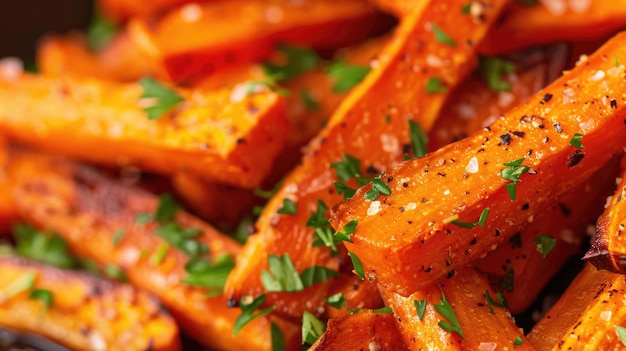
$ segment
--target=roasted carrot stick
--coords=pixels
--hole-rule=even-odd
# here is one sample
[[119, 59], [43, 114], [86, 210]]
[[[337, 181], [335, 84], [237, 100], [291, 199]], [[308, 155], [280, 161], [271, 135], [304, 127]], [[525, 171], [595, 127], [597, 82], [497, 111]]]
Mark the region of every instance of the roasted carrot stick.
[[596, 234], [590, 249], [585, 255], [584, 259], [592, 263], [599, 269], [604, 269], [618, 273], [624, 274], [626, 270], [625, 255], [626, 257], [626, 247], [622, 236], [626, 231], [626, 156], [622, 158], [622, 168], [617, 187], [602, 215], [597, 221], [596, 230]]
[[367, 310], [360, 312], [346, 315], [339, 319], [330, 320], [326, 330], [314, 345], [308, 350], [315, 351], [372, 350], [387, 351], [403, 351], [408, 349], [403, 342], [394, 323], [394, 318], [392, 314], [378, 313]]
[[405, 342], [410, 350], [423, 350], [427, 349], [448, 350], [533, 350], [505, 308], [490, 288], [486, 278], [472, 268], [464, 268], [453, 278], [436, 282], [406, 297], [383, 289], [381, 291], [386, 303], [394, 312], [397, 327]]
[[[476, 266], [489, 276], [495, 289], [500, 289], [507, 301], [509, 310], [515, 314], [523, 312], [537, 297], [542, 289], [570, 257], [580, 253], [581, 245], [586, 238], [586, 229], [601, 213], [606, 197], [613, 189], [613, 179], [618, 170], [618, 160], [614, 158], [604, 167], [581, 185], [571, 190], [541, 213], [537, 214], [532, 223], [511, 238], [508, 244], [501, 245], [484, 259], [476, 262]], [[507, 275], [513, 278], [512, 284], [503, 288], [502, 282], [507, 279]]]
[[[222, 295], [210, 297], [206, 294], [215, 291], [217, 283], [211, 283], [214, 289], [186, 284], [193, 276], [186, 266], [194, 252], [201, 258], [216, 260], [220, 255], [236, 255], [241, 248], [238, 244], [191, 215], [180, 211], [169, 224], [157, 224], [153, 220], [144, 224], [138, 223], [137, 215], [149, 213], [158, 220], [156, 197], [141, 190], [106, 179], [90, 168], [59, 159], [16, 152], [11, 158], [8, 168], [14, 186], [13, 193], [21, 217], [33, 225], [54, 231], [67, 241], [72, 251], [81, 257], [89, 258], [103, 265], [115, 265], [124, 271], [131, 283], [158, 296], [186, 332], [207, 346], [225, 350], [271, 350], [270, 320], [262, 318], [252, 321], [234, 337], [233, 329], [240, 310], [227, 308], [226, 298]], [[288, 322], [274, 320], [284, 332], [286, 343], [290, 348], [299, 343], [298, 330]], [[175, 238], [180, 236], [191, 239], [176, 243]], [[201, 255], [206, 250], [210, 256]]]
[[[343, 198], [334, 190], [335, 169], [330, 167], [332, 163], [339, 162], [348, 154], [360, 160], [361, 171], [371, 177], [401, 161], [410, 144], [408, 119], [413, 118], [426, 132], [430, 129], [448, 94], [427, 89], [427, 85], [442, 84], [446, 92], [471, 71], [475, 46], [466, 45], [468, 40], [478, 43], [506, 1], [491, 1], [484, 11], [484, 22], [477, 23], [471, 16], [449, 11], [464, 3], [460, 1], [444, 4], [437, 1], [424, 1], [410, 16], [406, 17], [386, 47], [378, 56], [375, 67], [360, 85], [354, 89], [337, 110], [324, 130], [308, 147], [302, 163], [287, 177], [278, 193], [271, 199], [257, 223], [258, 234], [250, 238], [238, 259], [238, 263], [230, 276], [225, 289], [227, 296], [236, 300], [245, 295], [257, 296], [265, 290], [260, 280], [261, 272], [267, 268], [268, 255], [288, 253], [292, 258], [298, 258], [294, 263], [299, 272], [316, 264], [335, 269], [347, 258], [341, 256], [333, 257], [327, 249], [311, 246], [315, 242], [314, 229], [305, 225], [320, 200], [330, 206]], [[280, 304], [277, 311], [298, 317], [306, 306], [299, 301], [307, 301], [313, 306], [320, 302], [297, 293], [292, 294], [293, 304]], [[438, 43], [432, 29], [435, 24], [456, 42], [452, 47], [449, 40]], [[297, 205], [295, 216], [277, 213], [283, 206], [286, 198]], [[318, 291], [321, 296], [327, 295], [327, 284], [319, 284], [310, 288]], [[269, 293], [266, 302], [273, 305], [275, 296]], [[354, 187], [353, 180], [347, 185]]]
[[514, 51], [528, 46], [552, 43], [559, 41], [576, 41], [600, 38], [614, 33], [623, 28], [626, 21], [626, 7], [618, 4], [611, 0], [594, 0], [592, 1], [540, 1], [536, 5], [528, 6], [517, 3], [513, 3], [509, 12], [502, 23], [494, 27], [480, 47], [481, 52], [487, 54], [495, 54]]
[[[571, 188], [580, 184], [626, 146], [626, 101], [624, 97], [624, 65], [615, 65], [615, 60], [626, 61], [626, 49], [621, 43], [626, 37], [625, 32], [613, 38], [586, 61], [537, 94], [526, 103], [515, 108], [490, 126], [468, 138], [449, 145], [425, 157], [405, 162], [384, 176], [383, 181], [390, 195], [379, 194], [374, 201], [365, 201], [364, 194], [371, 189], [370, 185], [361, 188], [351, 199], [333, 211], [330, 224], [339, 229], [356, 219], [359, 224], [346, 247], [360, 258], [365, 268], [365, 274], [386, 288], [405, 296], [429, 283], [446, 276], [453, 276], [458, 268], [485, 255], [520, 230], [553, 201]], [[521, 209], [523, 203], [528, 203], [528, 210]]]
[[142, 351], [147, 349], [167, 351], [175, 351], [180, 349], [179, 331], [174, 321], [152, 295], [125, 284], [120, 284], [84, 273], [53, 268], [17, 257], [3, 256], [0, 261], [0, 325], [41, 335], [77, 350], [133, 350]]
[[384, 22], [378, 14], [366, 3], [356, 0], [346, 0], [339, 2], [332, 0], [312, 0], [301, 2], [284, 2], [232, 0], [185, 6], [171, 11], [153, 25], [144, 20], [136, 19], [129, 23], [129, 30], [137, 42], [147, 43], [143, 49], [156, 55], [174, 81], [194, 79], [228, 66], [248, 64], [269, 57], [276, 43], [285, 43], [309, 46], [320, 49], [336, 49], [365, 38]]
[[619, 327], [623, 331], [626, 325], [626, 308], [623, 301], [626, 282], [623, 275], [605, 271], [598, 271], [592, 264], [588, 264], [578, 275], [558, 301], [534, 327], [528, 335], [528, 339], [537, 351], [560, 350], [621, 350], [625, 347], [618, 333]]
[[184, 100], [158, 120], [149, 120], [141, 105], [152, 106], [161, 95], [148, 96], [138, 83], [122, 84], [82, 78], [30, 76], [25, 74], [13, 81], [0, 81], [0, 128], [10, 138], [54, 152], [109, 165], [132, 165], [167, 174], [183, 171], [190, 171], [204, 178], [247, 187], [256, 187], [269, 171], [273, 160], [283, 145], [288, 128], [283, 107], [284, 100], [274, 92], [248, 93], [244, 89], [237, 94], [227, 89], [211, 92], [176, 90], [175, 94]]

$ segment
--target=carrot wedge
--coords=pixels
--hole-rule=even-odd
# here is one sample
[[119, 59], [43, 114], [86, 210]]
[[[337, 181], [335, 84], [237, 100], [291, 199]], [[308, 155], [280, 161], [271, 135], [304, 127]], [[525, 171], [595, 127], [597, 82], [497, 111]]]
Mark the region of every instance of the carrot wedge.
[[626, 157], [622, 157], [621, 174], [617, 188], [604, 212], [597, 222], [596, 227], [596, 234], [590, 249], [586, 254], [583, 259], [591, 263], [599, 269], [604, 269], [618, 273], [624, 274], [626, 271], [626, 245], [621, 237], [626, 231]]
[[[455, 277], [436, 282], [406, 297], [381, 288], [381, 292], [386, 303], [394, 312], [398, 329], [409, 349], [414, 351], [427, 349], [446, 350], [530, 350], [534, 350], [517, 327], [506, 309], [491, 290], [486, 278], [472, 268], [465, 268]], [[457, 319], [456, 323], [448, 317], [451, 313]], [[447, 323], [448, 327], [442, 324]]]
[[537, 351], [560, 350], [577, 350], [581, 351], [602, 350], [621, 350], [624, 346], [618, 334], [617, 328], [626, 328], [626, 308], [623, 302], [623, 292], [626, 287], [626, 281], [624, 275], [596, 269], [593, 265], [587, 264], [583, 270], [574, 280], [558, 301], [528, 334], [528, 339]]
[[[59, 159], [16, 152], [9, 162], [8, 171], [14, 187], [13, 192], [20, 216], [32, 225], [54, 231], [67, 241], [72, 251], [79, 256], [91, 259], [102, 265], [114, 265], [123, 270], [131, 283], [158, 296], [184, 330], [190, 335], [207, 346], [222, 350], [271, 350], [270, 320], [263, 318], [256, 319], [246, 326], [237, 336], [233, 337], [233, 328], [240, 311], [227, 308], [227, 299], [222, 295], [210, 297], [206, 293], [216, 293], [215, 289], [189, 285], [185, 282], [189, 275], [186, 266], [191, 257], [179, 249], [176, 243], [161, 238], [166, 238], [168, 228], [175, 230], [176, 226], [160, 226], [153, 221], [142, 224], [137, 222], [137, 216], [142, 213], [154, 213], [158, 202], [155, 196], [135, 188], [106, 179], [91, 168]], [[183, 230], [197, 234], [193, 241], [197, 244], [188, 241], [180, 246], [189, 250], [203, 245], [208, 249], [210, 258], [214, 260], [221, 255], [236, 255], [241, 248], [238, 244], [198, 219], [179, 210], [174, 222]], [[277, 323], [285, 335], [286, 345], [299, 345], [299, 331], [292, 324], [276, 319]], [[119, 232], [123, 233], [121, 238], [114, 239]]]
[[[149, 43], [145, 47], [146, 51], [153, 52], [174, 81], [188, 80], [200, 77], [226, 67], [251, 63], [269, 57], [276, 43], [285, 43], [308, 46], [318, 49], [336, 49], [365, 38], [384, 22], [381, 18], [367, 3], [357, 0], [344, 0], [339, 2], [332, 0], [312, 0], [301, 2], [286, 2], [230, 0], [201, 4], [189, 5], [173, 10], [152, 25], [145, 20], [135, 19], [129, 23], [129, 30], [140, 42]], [[188, 11], [192, 5], [194, 11]]]
[[[470, 137], [449, 145], [425, 157], [405, 162], [384, 176], [383, 180], [391, 195], [378, 194], [375, 201], [365, 201], [364, 194], [371, 189], [371, 185], [364, 186], [347, 202], [332, 210], [331, 225], [340, 229], [350, 221], [357, 220], [358, 225], [347, 248], [361, 259], [366, 275], [388, 289], [405, 296], [442, 277], [454, 275], [456, 269], [486, 254], [521, 230], [551, 203], [571, 188], [580, 184], [626, 146], [626, 102], [624, 86], [624, 65], [616, 66], [614, 58], [626, 63], [626, 49], [622, 44], [626, 37], [624, 32], [610, 40], [584, 63], [569, 72], [525, 103], [511, 110], [501, 119]], [[527, 202], [528, 211], [521, 207]]]
[[329, 320], [326, 330], [314, 345], [308, 350], [315, 351], [328, 351], [359, 350], [400, 351], [409, 350], [402, 341], [394, 322], [394, 318], [392, 314], [376, 313], [369, 310], [365, 310], [360, 312], [346, 315], [342, 318]]
[[157, 120], [150, 120], [140, 105], [147, 100], [140, 98], [143, 92], [140, 84], [121, 84], [83, 78], [51, 78], [39, 76], [23, 75], [14, 81], [0, 81], [0, 129], [10, 138], [57, 153], [110, 165], [133, 165], [164, 174], [189, 171], [205, 178], [245, 187], [256, 187], [271, 168], [272, 161], [283, 145], [288, 128], [284, 114], [282, 97], [270, 92], [240, 96], [228, 89], [212, 92], [176, 91], [185, 101]]
[[[0, 257], [0, 325], [19, 330], [39, 334], [76, 350], [92, 350], [96, 349], [117, 350], [133, 350], [142, 351], [148, 349], [166, 351], [180, 351], [179, 329], [171, 317], [153, 296], [126, 284], [120, 284], [80, 272], [61, 270], [16, 257]], [[36, 291], [40, 292], [42, 299], [37, 299]]]
[[[421, 1], [421, 6], [404, 19], [387, 46], [380, 53], [374, 69], [350, 94], [335, 112], [328, 125], [308, 146], [303, 162], [285, 180], [282, 187], [266, 206], [257, 223], [258, 234], [251, 237], [238, 259], [237, 265], [229, 277], [225, 290], [228, 297], [236, 300], [245, 295], [257, 296], [265, 290], [260, 279], [261, 273], [267, 267], [268, 255], [286, 253], [299, 259], [294, 263], [298, 272], [317, 264], [336, 270], [347, 258], [339, 256], [333, 257], [326, 247], [311, 247], [315, 240], [313, 228], [305, 226], [320, 199], [330, 207], [343, 198], [334, 189], [335, 171], [330, 164], [343, 160], [345, 153], [360, 159], [361, 172], [371, 177], [401, 161], [410, 144], [408, 118], [417, 121], [425, 132], [430, 129], [448, 94], [444, 93], [426, 93], [427, 82], [433, 80], [448, 87], [454, 86], [471, 72], [475, 47], [464, 44], [469, 40], [475, 43], [479, 41], [506, 1], [492, 1], [484, 14], [485, 21], [476, 24], [471, 16], [449, 11], [465, 1], [453, 1], [449, 4], [438, 1]], [[299, 318], [305, 306], [301, 301], [308, 301], [313, 307], [318, 301], [297, 294], [292, 294], [294, 302], [288, 306], [282, 303], [276, 310]], [[436, 41], [432, 29], [432, 23], [436, 23], [456, 42], [455, 46]], [[296, 215], [282, 215], [278, 213], [286, 198], [297, 204]], [[429, 66], [427, 57], [437, 55], [442, 65]], [[328, 288], [326, 284], [318, 284], [308, 289], [320, 291], [323, 295]], [[271, 293], [266, 301], [269, 305], [275, 301]]]

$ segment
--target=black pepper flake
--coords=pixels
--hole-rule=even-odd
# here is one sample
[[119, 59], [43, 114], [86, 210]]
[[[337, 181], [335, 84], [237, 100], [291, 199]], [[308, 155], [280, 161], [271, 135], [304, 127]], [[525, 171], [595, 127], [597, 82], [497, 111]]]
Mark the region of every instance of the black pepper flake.
[[475, 237], [470, 241], [470, 245], [475, 245], [477, 242], [477, 238]]
[[542, 99], [541, 104], [543, 104], [549, 102], [553, 96], [553, 95], [548, 93], [544, 95]]
[[428, 273], [432, 271], [433, 267], [431, 266], [430, 266], [424, 270], [427, 274]]
[[566, 162], [566, 164], [568, 168], [572, 168], [579, 164], [582, 160], [584, 158], [585, 154], [584, 152], [580, 150], [576, 150], [574, 153], [569, 156]]
[[380, 172], [372, 165], [371, 165], [366, 168], [366, 173], [369, 175], [378, 175]]
[[391, 176], [387, 178], [387, 183], [390, 183], [393, 179], [393, 177]]
[[238, 138], [236, 141], [236, 143], [241, 145], [242, 144], [246, 143], [246, 142], [245, 138]]
[[521, 131], [511, 131], [510, 133], [517, 137], [521, 138], [525, 137], [525, 132]]
[[402, 186], [406, 188], [409, 186], [408, 182], [404, 182], [403, 184], [402, 182]]
[[617, 101], [615, 99], [611, 99], [610, 102], [610, 104], [611, 108], [616, 109], [617, 107]]
[[561, 212], [565, 217], [569, 217], [572, 213], [571, 209], [568, 207], [563, 203], [559, 202], [558, 205]]
[[450, 266], [452, 263], [450, 259], [449, 258], [445, 260], [447, 261], [445, 262], [446, 266]]
[[404, 212], [405, 208], [401, 206], [400, 208], [399, 206], [399, 211], [402, 212]]
[[438, 172], [437, 175], [443, 177], [447, 176], [446, 175], [446, 173], [440, 172]]
[[446, 278], [449, 279], [455, 276], [456, 275], [456, 271], [454, 270], [452, 270], [447, 274]]
[[542, 141], [544, 142], [542, 143], [548, 143], [550, 141], [549, 137], [546, 136]]
[[499, 136], [500, 140], [503, 145], [510, 145], [511, 137], [509, 133], [505, 134]]
[[495, 236], [498, 237], [502, 234], [501, 233], [500, 230], [496, 228], [495, 231]]
[[529, 203], [525, 203], [521, 206], [521, 210], [525, 210], [524, 211], [529, 209]]
[[402, 153], [405, 154], [409, 153], [409, 152], [411, 149], [411, 145], [409, 144], [403, 144], [402, 147]]
[[559, 125], [561, 124], [555, 123], [553, 126], [558, 133], [561, 133], [563, 130], [561, 126]]
[[531, 156], [533, 152], [533, 150], [531, 149], [529, 149], [526, 154], [527, 156]]
[[421, 201], [422, 203], [426, 203], [428, 200], [426, 198], [422, 198]]

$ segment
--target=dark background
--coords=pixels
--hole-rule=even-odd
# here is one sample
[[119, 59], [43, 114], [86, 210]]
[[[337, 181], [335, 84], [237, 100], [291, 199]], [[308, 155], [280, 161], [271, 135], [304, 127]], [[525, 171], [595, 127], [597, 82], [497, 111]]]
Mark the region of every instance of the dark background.
[[3, 0], [0, 9], [0, 57], [17, 56], [29, 63], [34, 61], [36, 42], [44, 35], [50, 33], [64, 33], [74, 29], [85, 28], [89, 23], [93, 8], [93, 2], [89, 0]]

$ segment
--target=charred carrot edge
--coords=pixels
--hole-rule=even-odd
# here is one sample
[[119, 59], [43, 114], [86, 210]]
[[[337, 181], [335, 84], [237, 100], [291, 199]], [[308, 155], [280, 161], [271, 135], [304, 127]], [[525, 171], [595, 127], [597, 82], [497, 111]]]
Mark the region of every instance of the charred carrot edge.
[[368, 37], [375, 29], [385, 25], [386, 21], [365, 2], [356, 0], [350, 0], [338, 2], [331, 0], [317, 0], [303, 3], [277, 2], [273, 3], [250, 1], [222, 1], [196, 5], [193, 13], [188, 12], [189, 5], [172, 11], [152, 25], [142, 19], [135, 19], [129, 23], [129, 30], [140, 42], [151, 43], [143, 47], [158, 54], [160, 61], [174, 81], [185, 81], [197, 78], [228, 66], [244, 65], [268, 57], [276, 43], [297, 44], [322, 49], [340, 48]]
[[339, 319], [333, 319], [329, 321], [326, 330], [314, 345], [308, 350], [315, 351], [372, 350], [378, 350], [382, 351], [389, 350], [400, 351], [409, 350], [402, 341], [394, 322], [393, 314], [377, 313], [367, 310], [360, 312], [346, 315]]
[[592, 264], [587, 264], [556, 303], [528, 334], [528, 339], [537, 351], [558, 350], [567, 350], [572, 349], [589, 351], [594, 350], [616, 350], [624, 347], [617, 333], [616, 327], [626, 327], [626, 308], [623, 302], [624, 291], [626, 287], [625, 275], [604, 271], [598, 271]]
[[[562, 77], [522, 105], [515, 108], [490, 126], [468, 138], [450, 145], [422, 158], [405, 162], [386, 174], [384, 180], [391, 194], [379, 196], [375, 201], [364, 201], [364, 195], [372, 186], [364, 186], [348, 201], [332, 211], [331, 224], [337, 229], [351, 221], [358, 220], [358, 226], [352, 237], [353, 244], [346, 243], [347, 248], [360, 258], [365, 268], [365, 276], [370, 275], [387, 289], [406, 295], [442, 277], [455, 275], [455, 270], [486, 254], [518, 232], [556, 198], [580, 184], [626, 146], [626, 102], [623, 83], [624, 65], [615, 65], [615, 60], [626, 63], [626, 49], [622, 44], [626, 37], [624, 32], [610, 40], [584, 63]], [[521, 172], [519, 178], [504, 179], [501, 172]], [[528, 210], [522, 210], [520, 205], [528, 202]], [[512, 189], [516, 191], [516, 198], [511, 194]]]
[[52, 78], [25, 74], [14, 81], [0, 81], [0, 127], [9, 138], [54, 152], [95, 162], [112, 165], [131, 165], [166, 174], [188, 170], [204, 178], [246, 187], [256, 187], [270, 170], [274, 159], [284, 143], [289, 125], [284, 115], [284, 99], [275, 93], [269, 92], [247, 95], [244, 87], [237, 91], [225, 89], [211, 92], [175, 90], [185, 100], [158, 120], [150, 120], [140, 105], [147, 100], [141, 98], [143, 91], [139, 83], [123, 84], [85, 78], [67, 77]]
[[[501, 303], [491, 289], [486, 278], [472, 268], [465, 268], [455, 277], [436, 282], [406, 297], [381, 289], [384, 301], [394, 312], [397, 327], [405, 342], [410, 350], [423, 350], [429, 348], [451, 350], [483, 350], [500, 349], [533, 350], [511, 317], [507, 309], [496, 305]], [[438, 310], [439, 308], [452, 313], [457, 319], [456, 323]], [[449, 324], [452, 328], [443, 327], [441, 321]], [[491, 300], [486, 296], [488, 292]]]
[[[154, 0], [147, 2], [140, 0], [98, 0], [97, 4], [100, 10], [110, 18], [119, 21], [127, 20], [133, 17], [143, 17], [157, 15], [169, 9], [185, 4], [199, 2], [196, 0]], [[186, 11], [194, 11], [190, 9]]]
[[578, 41], [599, 38], [610, 35], [623, 28], [626, 21], [626, 7], [617, 5], [613, 0], [596, 0], [583, 2], [583, 6], [577, 6], [569, 3], [565, 9], [549, 9], [545, 3], [539, 3], [533, 6], [528, 6], [513, 3], [510, 11], [502, 23], [494, 28], [480, 45], [480, 52], [491, 55], [518, 50], [525, 47], [562, 41]]
[[494, 288], [498, 289], [507, 273], [513, 276], [512, 288], [501, 289], [508, 303], [508, 307], [513, 314], [524, 312], [536, 298], [541, 290], [571, 256], [580, 253], [581, 244], [585, 239], [586, 229], [600, 214], [606, 198], [613, 188], [612, 180], [619, 169], [618, 159], [614, 158], [603, 168], [578, 187], [571, 190], [541, 213], [540, 212], [528, 226], [511, 238], [508, 244], [501, 245], [484, 259], [476, 262], [476, 267], [489, 276]]
[[[378, 56], [375, 67], [359, 86], [355, 88], [337, 110], [324, 130], [308, 147], [302, 163], [285, 180], [281, 189], [269, 202], [257, 223], [258, 233], [250, 238], [238, 259], [238, 263], [228, 280], [225, 292], [229, 298], [237, 299], [245, 295], [259, 295], [264, 289], [260, 280], [261, 271], [267, 268], [267, 255], [287, 253], [299, 259], [294, 262], [299, 272], [314, 265], [323, 265], [335, 270], [345, 258], [331, 256], [327, 248], [311, 247], [314, 241], [313, 228], [307, 228], [305, 224], [320, 199], [330, 206], [342, 199], [334, 190], [335, 170], [330, 167], [331, 163], [341, 161], [345, 153], [360, 159], [362, 173], [371, 177], [401, 161], [410, 144], [408, 118], [414, 118], [426, 133], [430, 129], [448, 94], [444, 93], [426, 94], [427, 80], [440, 78], [440, 83], [449, 90], [471, 72], [475, 48], [466, 42], [478, 43], [506, 1], [491, 1], [485, 9], [483, 22], [476, 23], [471, 16], [448, 11], [462, 5], [463, 1], [456, 1], [446, 4], [436, 1], [422, 1], [420, 7], [404, 19], [391, 41]], [[301, 301], [309, 301], [313, 306], [321, 302], [305, 295], [316, 289], [318, 296], [326, 296], [327, 284], [317, 284], [305, 293], [290, 294], [292, 303], [279, 305], [277, 311], [298, 318], [305, 306]], [[456, 42], [455, 47], [436, 41], [432, 29], [434, 22]], [[282, 207], [285, 198], [297, 204], [297, 215], [281, 215], [276, 212]], [[427, 57], [437, 54], [438, 62], [449, 62], [445, 67], [428, 66]], [[276, 300], [269, 293], [266, 302], [272, 305]]]
[[[222, 295], [207, 297], [208, 289], [190, 286], [181, 281], [187, 275], [184, 267], [188, 260], [187, 255], [166, 243], [155, 235], [156, 223], [138, 224], [135, 217], [141, 213], [154, 213], [157, 205], [157, 197], [132, 187], [106, 179], [91, 168], [54, 158], [17, 152], [12, 155], [8, 168], [14, 186], [13, 193], [21, 217], [32, 225], [54, 231], [66, 240], [73, 251], [79, 256], [91, 259], [103, 265], [117, 265], [124, 271], [131, 283], [158, 296], [184, 330], [190, 335], [207, 346], [225, 350], [271, 350], [270, 321], [262, 318], [255, 320], [249, 324], [234, 338], [233, 333], [234, 322], [240, 313], [238, 309], [227, 309], [227, 299]], [[198, 228], [203, 234], [196, 239], [207, 246], [212, 257], [222, 254], [237, 254], [241, 248], [238, 244], [196, 218], [180, 211], [175, 220], [183, 229]], [[279, 320], [275, 320], [284, 331], [286, 343], [291, 346], [299, 344], [299, 331], [292, 324]], [[121, 230], [124, 234], [117, 244], [113, 240], [116, 232]]]
[[[77, 350], [105, 349], [110, 350], [135, 350], [142, 351], [147, 349], [167, 351], [180, 351], [179, 330], [173, 319], [153, 296], [126, 284], [120, 284], [84, 273], [53, 268], [16, 257], [0, 257], [0, 325], [41, 335]], [[28, 297], [35, 290], [42, 290], [50, 293], [52, 298], [50, 306], [45, 305], [43, 301]], [[28, 285], [24, 284], [17, 294], [13, 297], [10, 290], [19, 285], [20, 281], [32, 283]]]
[[598, 220], [596, 226], [596, 233], [590, 249], [583, 258], [594, 265], [599, 269], [604, 269], [622, 274], [626, 273], [626, 245], [621, 237], [626, 231], [626, 155], [622, 159], [622, 168], [617, 187], [608, 204], [601, 216]]

